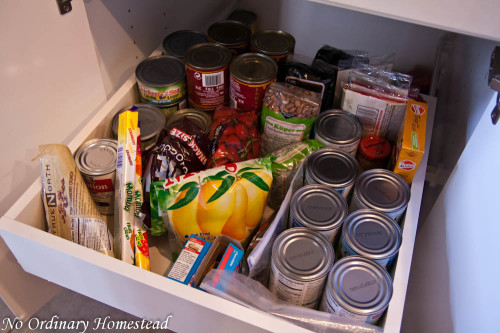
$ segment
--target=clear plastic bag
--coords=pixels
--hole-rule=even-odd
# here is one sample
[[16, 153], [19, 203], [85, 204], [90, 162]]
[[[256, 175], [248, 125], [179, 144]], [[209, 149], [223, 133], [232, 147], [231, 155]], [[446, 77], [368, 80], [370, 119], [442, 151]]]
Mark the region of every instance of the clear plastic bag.
[[289, 321], [299, 326], [318, 332], [330, 333], [347, 332], [365, 333], [372, 332], [383, 332], [382, 328], [364, 323], [356, 322], [348, 318], [325, 312], [317, 311], [312, 309], [288, 304], [277, 299], [260, 283], [244, 275], [232, 272], [221, 270], [211, 270], [207, 275], [201, 284], [201, 288], [210, 293], [242, 305], [254, 309], [260, 310]]

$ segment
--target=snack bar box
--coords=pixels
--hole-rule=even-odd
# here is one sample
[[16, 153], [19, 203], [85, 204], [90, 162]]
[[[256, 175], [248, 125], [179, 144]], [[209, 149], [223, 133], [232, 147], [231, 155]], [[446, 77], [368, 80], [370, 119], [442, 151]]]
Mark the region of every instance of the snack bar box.
[[[111, 136], [110, 121], [117, 111], [138, 101], [134, 69], [147, 56], [160, 54], [162, 41], [168, 33], [183, 29], [206, 31], [209, 25], [225, 18], [236, 8], [251, 10], [257, 15], [257, 29], [282, 29], [296, 38], [295, 53], [311, 57], [325, 43], [345, 50], [367, 50], [373, 61], [391, 58], [395, 69], [412, 73], [417, 81], [435, 97], [425, 96], [428, 107], [425, 153], [412, 184], [411, 200], [403, 221], [403, 242], [396, 263], [390, 272], [394, 282], [394, 294], [381, 324], [385, 332], [412, 331], [445, 331], [451, 327], [464, 327], [466, 331], [491, 331], [498, 295], [492, 286], [499, 269], [490, 258], [500, 250], [494, 237], [500, 230], [496, 210], [500, 182], [495, 170], [500, 170], [499, 153], [500, 129], [491, 124], [490, 114], [496, 105], [496, 93], [488, 87], [488, 72], [491, 54], [500, 39], [499, 3], [442, 0], [438, 5], [429, 0], [416, 2], [346, 0], [214, 1], [189, 0], [180, 2], [146, 0], [142, 1], [72, 0], [61, 11], [72, 10], [61, 16], [57, 1], [4, 0], [0, 12], [0, 98], [2, 110], [2, 148], [0, 213], [0, 295], [16, 316], [25, 321], [64, 287], [142, 318], [158, 320], [173, 315], [168, 327], [175, 332], [221, 331], [234, 332], [304, 332], [308, 331], [269, 314], [247, 308], [164, 278], [170, 261], [161, 255], [167, 239], [151, 237], [151, 260], [153, 272], [147, 272], [47, 233], [40, 191], [38, 145], [44, 143], [65, 143], [74, 152], [82, 143], [92, 138]], [[470, 318], [470, 305], [481, 315], [476, 321]]]

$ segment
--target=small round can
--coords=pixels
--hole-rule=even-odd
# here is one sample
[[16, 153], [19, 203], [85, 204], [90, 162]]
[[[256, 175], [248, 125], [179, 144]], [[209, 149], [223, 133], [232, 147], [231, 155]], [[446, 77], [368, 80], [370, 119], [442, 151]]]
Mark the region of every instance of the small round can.
[[374, 324], [380, 319], [388, 305], [393, 293], [392, 281], [389, 275], [385, 269], [376, 263], [366, 258], [359, 256], [351, 256], [340, 259], [336, 262], [329, 274], [320, 308], [320, 311], [324, 311], [350, 318], [359, 322]]
[[240, 22], [244, 24], [251, 30], [251, 34], [254, 34], [256, 31], [256, 27], [257, 15], [253, 12], [251, 11], [238, 9], [234, 11], [228, 16], [227, 20], [236, 21]]
[[350, 155], [344, 152], [329, 147], [325, 147], [317, 150], [310, 154], [305, 163], [306, 168], [304, 180], [304, 184], [322, 184], [330, 186], [340, 193], [346, 200], [349, 196], [352, 188], [359, 174], [359, 166], [356, 160]]
[[243, 23], [236, 21], [227, 20], [214, 23], [209, 27], [207, 32], [210, 43], [211, 42], [219, 44], [229, 49], [233, 55], [238, 55], [246, 52], [247, 51], [251, 34], [251, 30]]
[[220, 106], [227, 105], [229, 100], [229, 64], [232, 58], [231, 52], [226, 48], [218, 44], [210, 43], [204, 43], [190, 47], [185, 54], [185, 59], [187, 79], [188, 97], [189, 106], [200, 109], [211, 111]]
[[[140, 130], [141, 142], [141, 151], [143, 152], [147, 151], [153, 147], [160, 132], [166, 122], [166, 118], [160, 109], [149, 104], [138, 104], [134, 106], [138, 112], [138, 118]], [[121, 110], [113, 117], [111, 126], [114, 138], [117, 138], [118, 134], [118, 130], [119, 114], [127, 110], [135, 109], [133, 107], [129, 107]]]
[[276, 239], [273, 244], [272, 250], [271, 265], [269, 288], [272, 294], [278, 298], [289, 303], [310, 308], [317, 308], [322, 295], [327, 276], [334, 262], [334, 253], [333, 248], [326, 238], [315, 232], [307, 228], [296, 228], [288, 229], [281, 233]]
[[76, 164], [100, 213], [104, 215], [110, 215], [114, 214], [114, 189], [117, 154], [117, 141], [112, 139], [93, 139], [86, 142], [79, 147], [74, 156]]
[[184, 63], [176, 57], [168, 56], [156, 56], [143, 60], [136, 68], [136, 76], [139, 93], [141, 101], [149, 103], [159, 107], [172, 105], [181, 101], [186, 98], [186, 75]]
[[346, 200], [338, 192], [327, 186], [318, 184], [314, 185], [307, 185], [300, 188], [293, 195], [290, 202], [290, 207], [289, 222], [291, 228], [300, 227], [306, 227], [321, 234], [333, 244], [336, 235], [341, 228], [342, 224], [348, 213], [348, 208]]
[[365, 208], [377, 210], [387, 215], [397, 221], [399, 221], [405, 210], [409, 202], [411, 193], [410, 188], [406, 182], [398, 175], [386, 169], [372, 169], [364, 172], [360, 175], [356, 182], [353, 196], [349, 208], [350, 212]]
[[262, 108], [263, 99], [266, 88], [273, 82], [276, 81], [276, 77], [278, 72], [278, 67], [275, 61], [269, 57], [261, 54], [253, 53], [247, 53], [235, 57], [230, 66], [230, 107], [240, 109], [256, 109], [259, 113]]
[[362, 125], [358, 118], [354, 114], [341, 110], [328, 110], [321, 113], [316, 120], [314, 125], [315, 139], [324, 145], [343, 151], [355, 157], [358, 149], [362, 131]]
[[271, 57], [279, 64], [285, 63], [287, 55], [294, 52], [295, 42], [295, 38], [289, 33], [279, 30], [263, 30], [255, 33], [250, 40], [250, 51], [264, 54]]
[[401, 229], [395, 221], [383, 213], [369, 209], [362, 209], [349, 214], [345, 220], [342, 228], [341, 239], [341, 256], [360, 255], [376, 262], [386, 269], [392, 263], [398, 252], [402, 241], [402, 234]]
[[163, 47], [165, 54], [176, 57], [184, 61], [184, 55], [187, 49], [192, 46], [195, 45], [208, 42], [208, 37], [204, 34], [200, 32], [192, 30], [180, 30], [172, 33], [165, 37], [163, 41]]
[[190, 108], [188, 109], [184, 109], [180, 110], [171, 116], [167, 122], [166, 127], [175, 122], [183, 118], [187, 118], [197, 125], [202, 131], [208, 134], [210, 131], [212, 121], [210, 116], [206, 112], [196, 109]]

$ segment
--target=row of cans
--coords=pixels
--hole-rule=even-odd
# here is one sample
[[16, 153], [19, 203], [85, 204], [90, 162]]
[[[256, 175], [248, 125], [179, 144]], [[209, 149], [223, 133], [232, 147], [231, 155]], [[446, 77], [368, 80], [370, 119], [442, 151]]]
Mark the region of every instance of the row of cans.
[[313, 308], [332, 313], [370, 324], [376, 323], [387, 307], [392, 296], [392, 281], [390, 276], [384, 268], [373, 261], [361, 256], [348, 256], [334, 263], [334, 252], [332, 244], [325, 237], [307, 228], [299, 227], [286, 230], [279, 235], [273, 244], [269, 286], [270, 290], [277, 298], [293, 304]]

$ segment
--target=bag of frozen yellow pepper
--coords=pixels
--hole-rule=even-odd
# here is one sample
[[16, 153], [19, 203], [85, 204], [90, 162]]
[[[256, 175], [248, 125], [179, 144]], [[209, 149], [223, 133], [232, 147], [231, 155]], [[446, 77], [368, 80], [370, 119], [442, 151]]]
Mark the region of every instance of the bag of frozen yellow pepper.
[[151, 207], [151, 211], [158, 211], [169, 231], [175, 235], [178, 249], [191, 234], [212, 242], [220, 233], [239, 241], [244, 246], [248, 243], [254, 230], [258, 227], [262, 219], [269, 191], [272, 181], [271, 163], [269, 158], [259, 158], [237, 163], [228, 164], [203, 171], [190, 173], [151, 184], [151, 193], [155, 192], [157, 200], [157, 207]]

